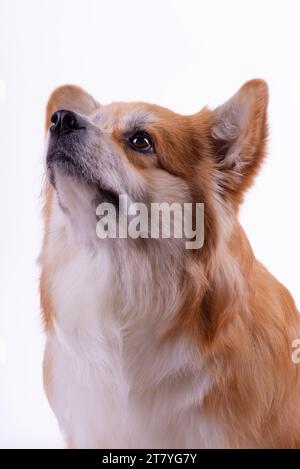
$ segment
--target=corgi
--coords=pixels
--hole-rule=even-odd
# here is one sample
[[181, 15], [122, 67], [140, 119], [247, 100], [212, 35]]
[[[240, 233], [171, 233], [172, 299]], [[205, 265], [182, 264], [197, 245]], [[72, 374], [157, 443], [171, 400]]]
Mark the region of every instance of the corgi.
[[[248, 240], [238, 220], [238, 212], [246, 190], [250, 187], [266, 154], [268, 89], [264, 80], [255, 79], [245, 83], [230, 100], [213, 110], [205, 108], [193, 115], [180, 115], [159, 106], [142, 102], [102, 105], [81, 88], [71, 85], [59, 87], [50, 96], [46, 113], [46, 146], [43, 220], [44, 224], [44, 239], [39, 261], [41, 267], [40, 296], [46, 343], [43, 368], [45, 392], [68, 446], [76, 448], [300, 448], [300, 386], [299, 367], [292, 359], [292, 342], [300, 337], [300, 317], [290, 293], [266, 269], [255, 257]], [[180, 237], [98, 237], [97, 230], [99, 203], [109, 204], [119, 211], [118, 200], [119, 196], [127, 196], [130, 202], [148, 207], [155, 203], [202, 203], [204, 208], [204, 238], [199, 249], [186, 249], [185, 236]]]

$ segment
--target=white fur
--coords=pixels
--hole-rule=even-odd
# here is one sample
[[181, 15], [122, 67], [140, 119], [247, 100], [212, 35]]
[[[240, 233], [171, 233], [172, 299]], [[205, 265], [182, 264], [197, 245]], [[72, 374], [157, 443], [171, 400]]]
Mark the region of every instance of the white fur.
[[[184, 336], [169, 341], [164, 345], [159, 345], [157, 336], [160, 325], [167, 316], [170, 320], [179, 301], [178, 280], [174, 276], [177, 269], [171, 264], [156, 270], [151, 263], [131, 255], [122, 259], [120, 271], [116, 267], [109, 250], [104, 245], [95, 249], [73, 236], [72, 226], [65, 223], [65, 217], [55, 199], [49, 229], [49, 240], [43, 263], [50, 265], [64, 258], [61, 268], [57, 269], [51, 283], [51, 291], [55, 313], [54, 330], [48, 333], [46, 354], [51, 360], [51, 383], [49, 393], [51, 405], [70, 444], [76, 448], [185, 447], [223, 447], [227, 445], [221, 430], [215, 421], [208, 419], [201, 408], [204, 396], [211, 386], [211, 377], [198, 352]], [[165, 291], [163, 303], [158, 302], [160, 288]], [[123, 289], [122, 276], [132, 279]]]

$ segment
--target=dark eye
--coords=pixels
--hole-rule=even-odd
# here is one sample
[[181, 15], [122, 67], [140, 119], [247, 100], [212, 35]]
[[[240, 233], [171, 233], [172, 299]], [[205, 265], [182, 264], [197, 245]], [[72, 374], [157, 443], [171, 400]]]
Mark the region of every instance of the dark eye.
[[143, 131], [139, 131], [132, 135], [128, 140], [131, 147], [135, 150], [141, 152], [149, 152], [154, 149], [153, 148], [153, 144], [152, 139], [149, 134]]

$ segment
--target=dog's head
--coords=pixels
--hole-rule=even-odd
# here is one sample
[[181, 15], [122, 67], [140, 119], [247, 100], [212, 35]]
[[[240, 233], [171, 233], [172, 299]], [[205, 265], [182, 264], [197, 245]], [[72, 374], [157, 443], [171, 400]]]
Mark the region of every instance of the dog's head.
[[205, 220], [205, 246], [213, 245], [219, 235], [216, 219], [220, 216], [219, 208], [233, 214], [242, 200], [244, 192], [250, 185], [264, 155], [267, 127], [266, 123], [267, 87], [262, 80], [254, 80], [247, 83], [227, 102], [213, 111], [206, 108], [194, 115], [183, 116], [158, 106], [141, 102], [101, 105], [80, 88], [69, 85], [56, 89], [51, 96], [47, 108], [46, 126], [48, 131], [47, 168], [50, 181], [55, 189], [62, 210], [66, 215], [82, 225], [86, 222], [81, 217], [95, 221], [96, 205], [104, 201], [117, 205], [119, 195], [127, 195], [129, 202], [149, 204], [156, 202], [178, 203], [204, 202]]

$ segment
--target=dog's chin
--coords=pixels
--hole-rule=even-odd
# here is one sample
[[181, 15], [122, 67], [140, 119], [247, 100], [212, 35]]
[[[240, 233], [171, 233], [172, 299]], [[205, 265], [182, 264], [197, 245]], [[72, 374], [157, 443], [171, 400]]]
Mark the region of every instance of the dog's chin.
[[108, 202], [112, 204], [117, 208], [119, 203], [119, 194], [114, 190], [108, 187], [108, 185], [98, 180], [92, 175], [89, 176], [84, 173], [80, 165], [65, 153], [61, 151], [56, 151], [47, 155], [47, 172], [50, 182], [58, 193], [68, 191], [80, 197], [80, 194], [88, 193], [92, 201], [93, 208], [102, 202]]
[[58, 176], [72, 177], [81, 179], [83, 177], [82, 172], [79, 167], [72, 158], [68, 156], [65, 152], [60, 150], [58, 151], [48, 152], [46, 162], [47, 160], [47, 171], [49, 179], [52, 185], [56, 188], [56, 181]]

